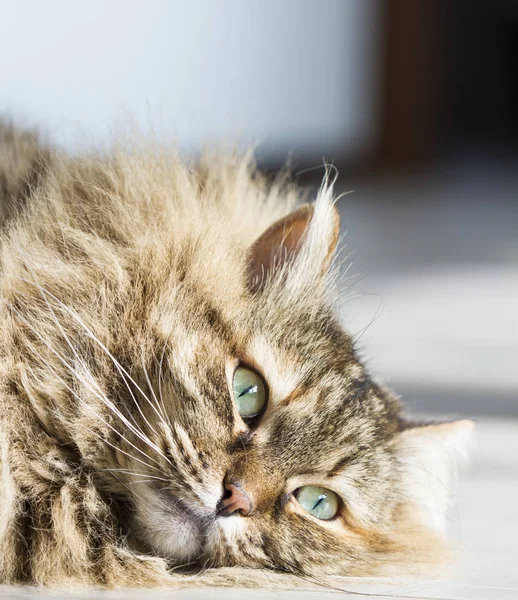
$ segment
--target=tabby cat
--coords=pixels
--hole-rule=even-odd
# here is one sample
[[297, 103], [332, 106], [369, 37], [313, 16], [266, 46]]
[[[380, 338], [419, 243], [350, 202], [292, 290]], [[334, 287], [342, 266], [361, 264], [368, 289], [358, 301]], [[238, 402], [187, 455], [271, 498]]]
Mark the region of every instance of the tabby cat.
[[110, 152], [72, 157], [37, 142], [36, 136], [3, 125], [0, 134], [0, 336], [0, 582], [51, 585], [142, 586], [183, 585], [197, 580], [196, 573], [225, 573], [219, 584], [241, 572], [240, 581], [253, 582], [256, 568], [309, 577], [384, 574], [405, 564], [425, 565], [444, 557], [443, 533], [450, 481], [473, 428], [469, 421], [419, 425], [404, 418], [397, 398], [373, 382], [333, 310], [338, 268], [333, 258], [339, 234], [339, 220], [330, 179], [326, 177], [314, 204], [299, 204], [301, 193], [284, 176], [272, 182], [257, 172], [248, 156], [209, 157], [190, 163], [168, 149], [138, 145], [113, 148]]

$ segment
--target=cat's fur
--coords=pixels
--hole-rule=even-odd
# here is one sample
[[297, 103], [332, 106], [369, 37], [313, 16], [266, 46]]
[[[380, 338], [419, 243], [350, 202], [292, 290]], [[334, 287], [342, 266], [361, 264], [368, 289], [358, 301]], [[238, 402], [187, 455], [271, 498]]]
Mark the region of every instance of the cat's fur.
[[[386, 573], [402, 564], [435, 562], [444, 552], [442, 540], [449, 480], [471, 430], [471, 422], [421, 426], [404, 421], [397, 399], [374, 383], [358, 359], [350, 337], [342, 330], [332, 309], [336, 268], [330, 265], [338, 234], [338, 218], [329, 181], [324, 182], [315, 204], [296, 209], [300, 193], [283, 179], [269, 184], [244, 157], [211, 158], [191, 165], [166, 148], [115, 150], [108, 155], [74, 158], [39, 146], [34, 137], [4, 126], [0, 135], [0, 197], [2, 204], [0, 283], [0, 583], [25, 582], [48, 585], [155, 586], [197, 581], [178, 572], [180, 564], [195, 570], [213, 567], [255, 567], [305, 575]], [[265, 414], [256, 428], [248, 429], [239, 416], [228, 386], [238, 361], [254, 367], [266, 380], [270, 394]], [[290, 493], [302, 485], [319, 485], [336, 491], [344, 503], [338, 519], [322, 522], [305, 512]], [[250, 516], [217, 517], [215, 510], [229, 472], [249, 493], [255, 509]], [[215, 584], [233, 580], [227, 571]]]

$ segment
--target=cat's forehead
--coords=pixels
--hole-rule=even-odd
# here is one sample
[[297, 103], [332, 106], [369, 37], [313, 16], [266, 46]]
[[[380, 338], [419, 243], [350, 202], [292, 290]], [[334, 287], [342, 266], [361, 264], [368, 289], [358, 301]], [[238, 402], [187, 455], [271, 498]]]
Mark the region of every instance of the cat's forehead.
[[288, 337], [274, 341], [263, 335], [252, 336], [247, 346], [247, 356], [264, 378], [269, 390], [269, 406], [265, 414], [266, 434], [272, 437], [278, 436], [284, 439], [295, 431], [304, 431], [315, 440], [340, 439], [348, 436], [369, 417], [366, 405], [376, 401], [374, 390], [365, 371], [354, 355], [322, 340], [314, 340], [313, 345], [301, 346], [300, 341], [291, 346]]
[[347, 383], [364, 379], [364, 371], [361, 365], [352, 355], [342, 356], [332, 356], [338, 349], [326, 346], [325, 342], [313, 340], [314, 344], [301, 347], [300, 340], [296, 340], [295, 344], [290, 343], [289, 335], [273, 341], [265, 335], [260, 334], [251, 337], [246, 349], [246, 354], [266, 379], [272, 400], [282, 406], [293, 404], [304, 405], [300, 400], [301, 395], [308, 396], [308, 390], [312, 390], [312, 397], [330, 396], [327, 401], [339, 401], [342, 390]]
[[246, 358], [263, 374], [269, 389], [270, 397], [278, 401], [286, 401], [295, 393], [307, 375], [309, 365], [300, 359], [297, 353], [273, 344], [265, 335], [259, 334], [251, 337], [246, 348]]

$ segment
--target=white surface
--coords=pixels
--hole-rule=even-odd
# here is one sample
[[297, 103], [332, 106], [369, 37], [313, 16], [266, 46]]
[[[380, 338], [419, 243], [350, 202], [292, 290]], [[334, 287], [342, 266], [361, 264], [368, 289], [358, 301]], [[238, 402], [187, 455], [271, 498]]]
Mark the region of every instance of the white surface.
[[293, 148], [317, 157], [366, 150], [373, 138], [376, 109], [375, 71], [379, 26], [379, 2], [375, 0], [217, 0], [90, 0], [86, 2], [68, 2], [64, 0], [19, 0], [2, 3], [0, 47], [0, 114], [13, 113], [49, 129], [54, 140], [68, 145], [97, 143], [109, 136], [112, 128], [134, 122], [146, 131], [151, 125], [161, 135], [191, 149], [217, 138], [232, 143], [238, 138], [245, 144], [264, 142], [261, 151], [271, 157], [284, 159]]
[[[446, 264], [442, 266], [429, 266], [423, 270], [375, 277], [370, 286], [380, 293], [358, 298], [354, 309], [355, 321], [347, 323], [354, 333], [367, 327], [361, 339], [361, 346], [366, 348], [372, 370], [401, 386], [419, 385], [432, 388], [438, 384], [447, 385], [449, 390], [464, 390], [467, 384], [488, 396], [488, 402], [495, 393], [509, 393], [513, 390], [518, 405], [518, 275], [518, 263], [500, 266]], [[369, 326], [374, 316], [376, 320]]]
[[352, 264], [340, 303], [344, 326], [353, 334], [372, 373], [401, 394], [406, 405], [436, 415], [444, 411], [455, 412], [468, 417], [473, 414], [518, 416], [518, 202], [518, 170], [472, 162], [465, 168], [456, 164], [408, 179], [384, 178], [342, 182], [342, 189], [356, 190], [339, 201], [345, 250], [350, 253]]
[[[458, 491], [453, 497], [454, 502], [450, 522], [450, 534], [458, 547], [458, 558], [444, 571], [426, 579], [408, 578], [381, 579], [335, 578], [329, 582], [337, 588], [368, 595], [372, 598], [417, 598], [443, 600], [516, 600], [518, 596], [518, 421], [485, 421], [478, 423], [477, 448], [470, 469], [462, 474]], [[72, 591], [68, 592], [40, 591], [24, 588], [0, 587], [0, 596], [18, 600], [30, 598], [130, 600], [140, 598], [158, 599], [173, 598], [182, 600], [211, 599], [239, 600], [268, 598], [319, 598], [338, 594], [338, 590], [304, 588], [287, 592], [279, 583], [279, 589], [270, 591], [233, 589], [215, 589], [156, 591]], [[337, 597], [358, 598], [356, 594], [342, 593]]]

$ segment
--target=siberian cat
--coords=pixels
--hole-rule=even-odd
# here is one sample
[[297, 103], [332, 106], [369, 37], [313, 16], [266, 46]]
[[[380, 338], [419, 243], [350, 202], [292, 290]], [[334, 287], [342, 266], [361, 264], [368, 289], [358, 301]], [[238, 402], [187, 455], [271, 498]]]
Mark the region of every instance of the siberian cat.
[[337, 267], [332, 263], [340, 226], [331, 183], [326, 177], [314, 204], [298, 204], [300, 192], [285, 179], [268, 183], [245, 157], [210, 158], [191, 165], [166, 148], [116, 150], [103, 156], [70, 157], [38, 144], [35, 137], [4, 125], [0, 134], [0, 200], [2, 204], [0, 264], [0, 583], [24, 582], [45, 585], [148, 586], [184, 584], [183, 566], [193, 572], [214, 567], [266, 568], [304, 576], [379, 574], [408, 563], [431, 563], [443, 555], [443, 532], [450, 477], [472, 431], [471, 421], [422, 425], [405, 420], [397, 398], [376, 384], [360, 362], [350, 339], [333, 312]]

